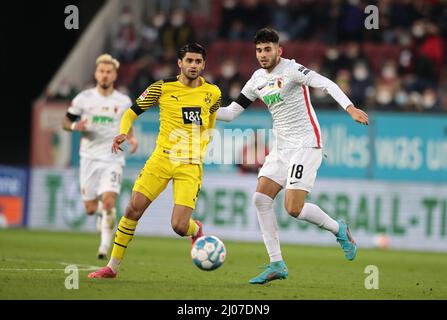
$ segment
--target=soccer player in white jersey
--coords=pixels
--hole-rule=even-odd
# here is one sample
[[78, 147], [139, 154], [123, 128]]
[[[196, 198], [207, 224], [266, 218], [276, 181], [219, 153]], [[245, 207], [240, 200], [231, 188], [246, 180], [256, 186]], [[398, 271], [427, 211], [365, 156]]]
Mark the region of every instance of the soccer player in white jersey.
[[321, 89], [330, 94], [355, 121], [368, 125], [368, 115], [356, 107], [334, 82], [292, 60], [282, 58], [282, 49], [279, 45], [279, 38], [275, 29], [263, 28], [256, 33], [254, 40], [256, 47], [256, 57], [261, 67], [252, 76], [242, 90], [238, 98], [227, 107], [220, 108], [217, 115], [218, 120], [231, 121], [247, 108], [257, 98], [261, 99], [267, 106], [272, 116], [276, 144], [259, 172], [257, 188], [253, 199], [263, 237], [270, 259], [266, 270], [248, 282], [255, 284], [262, 284], [277, 279], [285, 279], [288, 275], [288, 270], [282, 258], [278, 234], [277, 220], [273, 208], [273, 201], [280, 190], [285, 188], [285, 207], [288, 213], [295, 218], [309, 222], [333, 233], [341, 246], [347, 259], [351, 261], [355, 258], [357, 247], [345, 222], [341, 220], [335, 221], [315, 204], [305, 202], [306, 195], [312, 190], [318, 169], [322, 160], [322, 144], [320, 127], [314, 110], [310, 100], [308, 86]]
[[[80, 158], [80, 184], [81, 192], [87, 214], [92, 215], [98, 212], [97, 227], [101, 234], [101, 240], [97, 255], [99, 259], [107, 259], [107, 254], [111, 245], [116, 214], [115, 202], [121, 187], [121, 178], [125, 161], [123, 153], [113, 154], [110, 147], [110, 143], [119, 131], [119, 126], [122, 114], [133, 104], [130, 98], [114, 89], [114, 84], [119, 66], [119, 62], [108, 54], [102, 54], [96, 61], [95, 79], [97, 83], [95, 88], [83, 91], [74, 98], [62, 123], [63, 129], [69, 131], [81, 131]], [[131, 131], [128, 139], [131, 154], [137, 150], [137, 142]]]

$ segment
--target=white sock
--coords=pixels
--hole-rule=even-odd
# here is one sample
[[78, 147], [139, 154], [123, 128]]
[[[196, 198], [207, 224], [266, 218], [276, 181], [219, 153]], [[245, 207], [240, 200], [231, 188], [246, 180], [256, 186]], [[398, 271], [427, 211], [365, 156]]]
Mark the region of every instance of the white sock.
[[267, 195], [257, 192], [253, 196], [253, 202], [257, 210], [258, 219], [264, 242], [268, 253], [270, 258], [270, 262], [280, 261], [282, 258], [279, 239], [278, 232], [278, 228], [277, 221], [275, 213], [273, 209], [273, 200]]
[[299, 220], [303, 220], [314, 224], [323, 229], [330, 231], [335, 235], [339, 232], [339, 224], [322, 210], [319, 206], [311, 203], [305, 203], [304, 207], [298, 217]]
[[110, 248], [112, 240], [114, 233], [114, 228], [110, 226], [110, 221], [113, 215], [113, 221], [115, 220], [116, 210], [116, 208], [113, 208], [108, 212], [105, 210], [102, 211], [101, 232], [101, 241], [99, 249], [99, 252], [106, 254], [107, 254]]
[[119, 266], [121, 262], [122, 261], [115, 258], [111, 257], [108, 264], [106, 265], [111, 268], [114, 273], [117, 273], [119, 268]]
[[103, 209], [103, 205], [101, 200], [99, 200], [98, 202], [97, 211], [96, 209], [96, 214], [101, 215], [102, 215]]

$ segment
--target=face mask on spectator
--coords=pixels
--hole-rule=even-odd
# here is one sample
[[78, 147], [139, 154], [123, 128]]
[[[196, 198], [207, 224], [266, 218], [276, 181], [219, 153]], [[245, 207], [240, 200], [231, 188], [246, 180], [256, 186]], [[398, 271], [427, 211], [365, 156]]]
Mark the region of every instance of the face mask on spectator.
[[391, 91], [384, 88], [379, 88], [377, 94], [376, 99], [378, 103], [384, 105], [389, 104], [392, 100], [392, 95]]
[[408, 101], [408, 97], [407, 93], [403, 91], [400, 91], [396, 94], [395, 99], [396, 104], [401, 105], [399, 106], [405, 105]]
[[182, 25], [184, 22], [184, 15], [181, 13], [174, 13], [171, 18], [171, 23], [174, 27], [178, 27]]
[[163, 26], [166, 20], [165, 16], [162, 14], [157, 14], [153, 19], [153, 23], [154, 27], [159, 28]]
[[412, 28], [412, 32], [415, 37], [417, 38], [421, 38], [425, 35], [425, 31], [424, 27], [422, 23], [415, 23]]
[[422, 106], [427, 109], [429, 109], [433, 107], [435, 105], [436, 101], [436, 96], [434, 92], [430, 90], [426, 91], [425, 91], [423, 96], [422, 99]]
[[221, 71], [222, 76], [226, 79], [228, 79], [232, 77], [236, 74], [236, 67], [231, 63], [227, 63], [222, 66]]
[[223, 4], [223, 7], [227, 9], [231, 9], [235, 7], [236, 5], [236, 1], [234, 0], [225, 0]]
[[326, 57], [330, 60], [334, 60], [338, 58], [339, 57], [339, 53], [337, 49], [333, 48], [330, 48], [330, 49], [326, 51]]
[[386, 79], [391, 79], [395, 78], [396, 74], [396, 71], [394, 67], [392, 66], [384, 66], [384, 68], [382, 70], [382, 77]]
[[353, 75], [356, 80], [361, 81], [366, 80], [369, 74], [369, 73], [367, 69], [364, 65], [359, 65], [357, 66], [356, 66], [353, 72]]

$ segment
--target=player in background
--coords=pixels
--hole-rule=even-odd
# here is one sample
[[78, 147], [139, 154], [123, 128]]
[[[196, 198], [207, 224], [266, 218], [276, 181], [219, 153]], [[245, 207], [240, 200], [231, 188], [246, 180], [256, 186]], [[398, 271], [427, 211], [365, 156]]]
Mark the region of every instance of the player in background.
[[166, 187], [170, 180], [173, 180], [174, 206], [171, 217], [171, 224], [174, 231], [181, 236], [190, 236], [193, 242], [202, 235], [202, 223], [191, 218], [202, 183], [202, 164], [216, 119], [216, 112], [220, 106], [221, 100], [221, 93], [218, 87], [207, 82], [200, 75], [205, 68], [206, 52], [204, 48], [198, 44], [187, 44], [178, 51], [178, 65], [181, 75], [152, 83], [136, 101], [134, 105], [126, 111], [121, 121], [120, 134], [113, 139], [112, 149], [114, 153], [118, 152], [120, 144], [127, 139], [129, 130], [137, 117], [150, 107], [158, 104], [160, 109], [160, 127], [156, 148], [146, 163], [134, 185], [132, 195], [124, 216], [120, 220], [116, 233], [112, 255], [108, 265], [88, 275], [89, 278], [115, 278], [120, 264], [123, 259], [127, 246], [133, 237], [139, 220], [148, 207]]
[[256, 34], [254, 40], [256, 47], [256, 56], [261, 68], [255, 71], [242, 90], [238, 98], [227, 107], [218, 110], [217, 120], [229, 121], [233, 120], [258, 98], [266, 104], [272, 116], [276, 143], [259, 172], [257, 188], [253, 197], [264, 242], [270, 258], [270, 262], [265, 271], [249, 281], [253, 284], [262, 284], [275, 279], [285, 279], [289, 274], [281, 254], [276, 216], [273, 207], [273, 201], [280, 190], [285, 188], [285, 207], [288, 213], [295, 218], [309, 222], [333, 233], [341, 246], [347, 259], [352, 261], [356, 255], [357, 247], [345, 222], [340, 220], [336, 222], [317, 205], [305, 202], [306, 195], [311, 192], [322, 160], [322, 149], [321, 132], [315, 112], [310, 100], [308, 86], [321, 89], [330, 94], [355, 121], [368, 125], [368, 115], [356, 107], [334, 82], [308, 69], [292, 60], [281, 58], [283, 50], [279, 45], [279, 35], [274, 29], [262, 28]]
[[[97, 227], [101, 234], [101, 240], [97, 255], [99, 259], [107, 259], [107, 255], [110, 248], [113, 234], [114, 223], [116, 219], [116, 210], [115, 206], [117, 196], [120, 192], [123, 167], [125, 163], [124, 154], [114, 155], [110, 150], [110, 140], [114, 138], [119, 131], [119, 124], [123, 113], [132, 103], [130, 98], [114, 89], [114, 84], [119, 66], [119, 62], [106, 53], [97, 58], [95, 75], [96, 87], [81, 92], [74, 98], [62, 123], [62, 129], [69, 131], [81, 131], [80, 156], [80, 188], [86, 211], [88, 215], [98, 214]], [[131, 132], [127, 137], [130, 146], [130, 152], [134, 153], [137, 148], [137, 141]]]

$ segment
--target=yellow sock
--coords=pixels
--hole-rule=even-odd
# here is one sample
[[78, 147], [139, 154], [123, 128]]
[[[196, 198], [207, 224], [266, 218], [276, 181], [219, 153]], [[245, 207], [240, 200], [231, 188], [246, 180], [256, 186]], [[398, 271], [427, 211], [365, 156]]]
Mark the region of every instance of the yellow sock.
[[120, 221], [116, 233], [111, 257], [120, 261], [124, 258], [123, 257], [126, 249], [130, 241], [132, 240], [138, 221], [132, 220], [127, 218], [123, 216]]
[[186, 236], [195, 236], [197, 233], [199, 229], [199, 227], [193, 219], [190, 219], [189, 223], [188, 232], [187, 230]]

